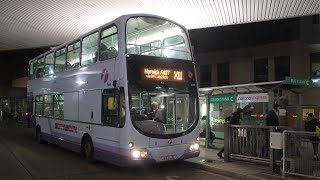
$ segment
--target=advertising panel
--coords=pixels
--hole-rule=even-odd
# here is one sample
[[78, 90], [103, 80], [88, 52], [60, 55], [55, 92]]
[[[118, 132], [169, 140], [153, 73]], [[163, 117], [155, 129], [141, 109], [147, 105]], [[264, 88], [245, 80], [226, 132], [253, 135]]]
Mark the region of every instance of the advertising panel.
[[265, 102], [269, 102], [269, 95], [266, 93], [258, 93], [256, 94], [241, 94], [237, 96], [237, 103], [252, 103]]

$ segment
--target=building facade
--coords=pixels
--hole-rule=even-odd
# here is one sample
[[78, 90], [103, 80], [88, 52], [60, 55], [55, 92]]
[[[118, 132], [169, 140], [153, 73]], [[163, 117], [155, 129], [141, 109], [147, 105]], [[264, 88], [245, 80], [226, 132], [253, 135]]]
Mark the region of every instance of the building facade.
[[[301, 117], [297, 117], [297, 95], [292, 86], [279, 88], [274, 93], [273, 99], [277, 99], [284, 110], [280, 117], [281, 121], [281, 125], [289, 125], [296, 129], [296, 121], [299, 119], [304, 119], [306, 113], [311, 112], [320, 117], [320, 90], [318, 80], [320, 77], [320, 34], [319, 15], [310, 16], [283, 20], [231, 26], [232, 27], [220, 27], [210, 35], [214, 38], [208, 38], [204, 41], [198, 40], [195, 45], [195, 57], [199, 87], [210, 87], [269, 82], [285, 80], [286, 76], [297, 78], [314, 80], [314, 88], [307, 88], [303, 87], [298, 90], [301, 95]], [[263, 105], [256, 103], [248, 103], [240, 106], [253, 105], [255, 109], [252, 115], [254, 119], [259, 119], [263, 125], [264, 116], [268, 109], [268, 105]], [[230, 114], [234, 108], [226, 108], [228, 105], [221, 105], [213, 104], [211, 107], [211, 114], [219, 114], [220, 121]], [[209, 40], [213, 45], [202, 49], [198, 48], [209, 44]], [[225, 38], [225, 42], [221, 43], [220, 38]], [[201, 112], [202, 116], [206, 112]], [[300, 128], [303, 128], [303, 122]], [[220, 109], [220, 113], [216, 112]], [[227, 113], [223, 112], [227, 109]], [[223, 29], [227, 30], [224, 33]]]

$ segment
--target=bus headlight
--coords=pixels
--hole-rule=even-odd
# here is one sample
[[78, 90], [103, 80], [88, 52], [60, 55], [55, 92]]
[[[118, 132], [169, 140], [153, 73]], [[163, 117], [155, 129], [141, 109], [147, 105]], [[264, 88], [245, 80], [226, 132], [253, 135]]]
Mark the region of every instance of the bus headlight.
[[196, 143], [194, 145], [194, 150], [197, 150], [195, 151], [199, 150], [199, 145], [200, 144]]
[[131, 151], [131, 155], [133, 159], [146, 158], [148, 155], [148, 151], [146, 149], [142, 149], [138, 150], [136, 149]]
[[133, 150], [132, 153], [132, 157], [136, 159], [138, 159], [141, 155], [140, 151], [138, 150]]
[[194, 145], [192, 145], [194, 144], [190, 145], [189, 150], [192, 151], [194, 150]]
[[199, 144], [197, 143], [193, 144], [191, 144], [189, 148], [190, 151], [195, 151], [199, 150]]

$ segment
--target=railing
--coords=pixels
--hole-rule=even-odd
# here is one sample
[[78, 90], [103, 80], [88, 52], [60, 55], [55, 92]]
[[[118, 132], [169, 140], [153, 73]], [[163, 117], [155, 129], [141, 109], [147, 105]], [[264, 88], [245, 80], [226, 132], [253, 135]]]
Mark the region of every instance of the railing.
[[282, 166], [283, 170], [283, 176], [291, 175], [311, 178], [320, 179], [320, 167], [319, 150], [318, 146], [320, 142], [319, 139], [319, 135], [316, 133], [307, 132], [299, 131], [283, 131], [283, 162]]
[[274, 170], [274, 166], [278, 163], [280, 167], [280, 161], [281, 157], [279, 153], [279, 150], [275, 150], [270, 148], [270, 132], [281, 132], [288, 129], [288, 127], [279, 126], [277, 127], [262, 126], [242, 125], [231, 125], [225, 124], [225, 161], [229, 161], [232, 159], [256, 162], [264, 164], [269, 164], [271, 169]]

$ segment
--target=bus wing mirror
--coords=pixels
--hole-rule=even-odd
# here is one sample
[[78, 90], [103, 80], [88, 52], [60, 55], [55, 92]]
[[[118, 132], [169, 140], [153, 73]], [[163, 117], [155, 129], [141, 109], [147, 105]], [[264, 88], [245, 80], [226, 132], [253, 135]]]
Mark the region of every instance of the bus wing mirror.
[[115, 79], [113, 82], [113, 87], [116, 88], [117, 86], [117, 81]]

